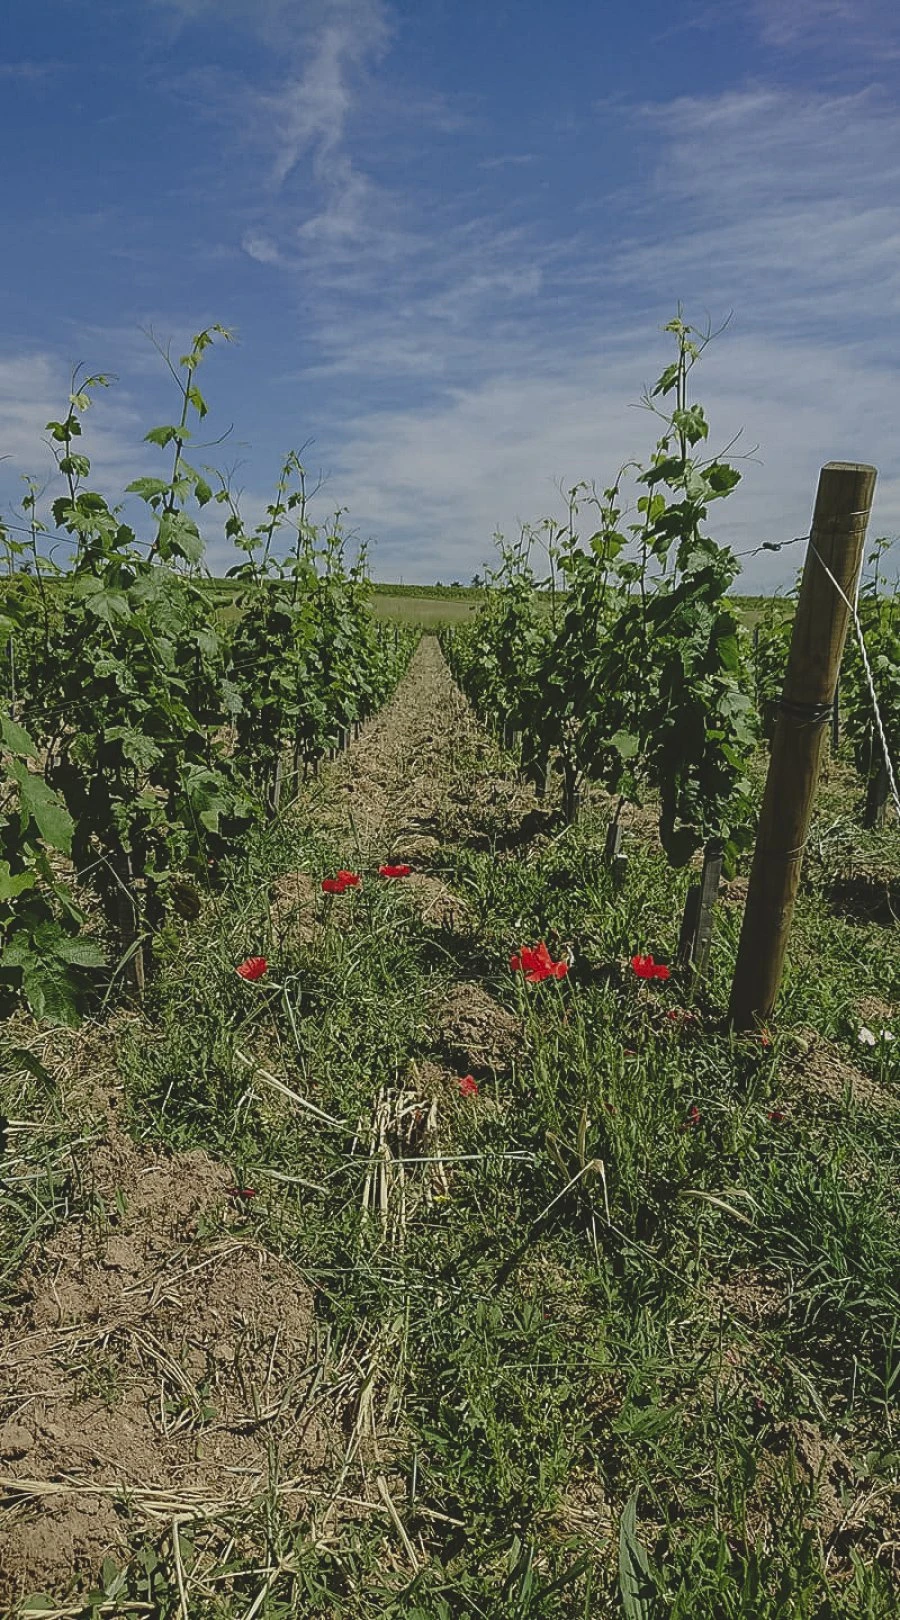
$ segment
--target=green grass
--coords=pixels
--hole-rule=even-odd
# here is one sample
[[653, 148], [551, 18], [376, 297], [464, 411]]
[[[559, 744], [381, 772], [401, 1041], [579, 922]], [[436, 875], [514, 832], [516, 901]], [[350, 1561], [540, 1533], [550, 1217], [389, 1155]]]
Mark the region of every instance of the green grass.
[[420, 593], [411, 589], [402, 594], [390, 587], [376, 587], [372, 600], [372, 609], [376, 616], [395, 622], [412, 625], [433, 633], [439, 629], [467, 622], [477, 612], [483, 597], [482, 592], [437, 594]]
[[[710, 981], [696, 997], [683, 981], [640, 987], [627, 963], [636, 950], [672, 961], [687, 873], [672, 874], [656, 848], [631, 838], [625, 887], [615, 890], [602, 858], [604, 816], [514, 850], [446, 844], [440, 870], [472, 914], [471, 931], [453, 939], [426, 925], [395, 887], [366, 878], [314, 946], [273, 946], [264, 895], [273, 877], [300, 868], [317, 875], [361, 860], [359, 849], [325, 838], [311, 819], [277, 827], [250, 847], [215, 914], [163, 939], [148, 1035], [135, 1031], [123, 1055], [132, 1132], [173, 1147], [200, 1146], [264, 1188], [252, 1214], [255, 1235], [315, 1284], [319, 1325], [331, 1345], [352, 1346], [386, 1435], [400, 1520], [425, 1557], [415, 1572], [386, 1517], [348, 1525], [319, 1547], [271, 1501], [226, 1527], [200, 1526], [191, 1544], [204, 1569], [227, 1556], [228, 1578], [218, 1597], [192, 1600], [191, 1616], [238, 1620], [259, 1600], [261, 1567], [276, 1571], [254, 1613], [264, 1620], [320, 1615], [411, 1620], [542, 1620], [620, 1615], [626, 1620], [871, 1620], [897, 1613], [900, 1254], [897, 1113], [824, 1092], [804, 1057], [813, 1030], [900, 1106], [900, 1040], [871, 1051], [857, 1041], [861, 996], [900, 1003], [897, 933], [834, 899], [845, 873], [897, 871], [900, 832], [858, 833], [843, 773], [827, 783], [812, 837], [781, 1014], [772, 1046], [731, 1037], [722, 1024], [737, 936], [736, 911], [720, 907]], [[450, 1078], [438, 1095], [441, 1152], [453, 1156], [446, 1192], [426, 1198], [427, 1167], [407, 1167], [405, 1219], [393, 1200], [388, 1228], [365, 1206], [366, 1126], [392, 1086], [416, 1086], [411, 1065], [441, 1060], [432, 1008], [458, 977], [474, 979], [523, 1025], [523, 1050], [508, 1076], [479, 1073], [480, 1095], [463, 1100]], [[12, 1117], [46, 1114], [36, 1186], [0, 1205], [9, 1287], [25, 1244], [61, 1215], [55, 1107], [40, 1076], [18, 1074], [3, 1104]], [[263, 1054], [344, 1128], [266, 1105], [235, 1058], [235, 1047]], [[163, 1530], [121, 1593], [163, 1617], [180, 1614], [177, 1571]], [[569, 978], [528, 988], [508, 967], [510, 950], [541, 938], [575, 953]], [[251, 988], [235, 980], [233, 961], [256, 950], [272, 955], [270, 978]], [[690, 1006], [698, 1021], [681, 1025], [665, 1013]]]

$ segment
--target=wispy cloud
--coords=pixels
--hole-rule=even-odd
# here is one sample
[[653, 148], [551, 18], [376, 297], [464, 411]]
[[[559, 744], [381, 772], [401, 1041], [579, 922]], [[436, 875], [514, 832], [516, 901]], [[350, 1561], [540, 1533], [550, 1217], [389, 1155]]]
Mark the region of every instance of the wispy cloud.
[[826, 49], [838, 59], [859, 51], [876, 54], [880, 58], [900, 54], [900, 14], [894, 0], [754, 0], [753, 8], [766, 42], [779, 47], [808, 46]]
[[900, 55], [900, 14], [894, 0], [696, 0], [655, 36], [660, 41], [686, 31], [723, 34], [738, 25], [748, 27], [762, 44], [792, 59], [813, 54], [821, 65], [830, 63], [835, 75], [866, 66], [878, 66]]
[[[552, 508], [554, 480], [608, 479], [629, 456], [648, 452], [654, 426], [626, 408], [668, 356], [663, 341], [651, 337], [681, 295], [694, 321], [736, 310], [734, 324], [709, 350], [697, 379], [720, 445], [743, 430], [737, 452], [757, 451], [734, 498], [714, 514], [720, 532], [740, 549], [803, 532], [808, 523], [818, 469], [828, 459], [870, 459], [883, 468], [874, 523], [883, 532], [900, 530], [900, 481], [892, 476], [897, 313], [900, 302], [900, 115], [876, 93], [836, 97], [759, 87], [715, 97], [682, 98], [641, 112], [637, 120], [656, 149], [656, 184], [634, 210], [628, 239], [596, 271], [599, 307], [570, 330], [548, 317], [565, 286], [571, 243], [561, 243], [559, 259], [528, 234], [484, 233], [493, 274], [466, 273], [462, 233], [455, 237], [451, 282], [439, 287], [435, 261], [419, 267], [424, 285], [403, 290], [402, 311], [376, 323], [363, 305], [348, 325], [325, 326], [320, 336], [333, 368], [360, 377], [420, 368], [431, 396], [408, 409], [371, 407], [344, 420], [336, 476], [361, 522], [391, 535], [378, 564], [389, 573], [412, 554], [422, 572], [468, 573], [483, 560], [487, 536]], [[796, 557], [749, 559], [747, 587], [791, 579]], [[631, 319], [615, 343], [609, 337], [623, 310], [640, 306], [653, 314], [640, 332]], [[506, 328], [496, 311], [503, 295], [518, 317]], [[533, 325], [521, 317], [530, 302], [538, 307]]]
[[273, 264], [282, 262], [282, 257], [276, 243], [262, 231], [247, 230], [243, 235], [241, 244], [244, 251], [253, 259], [262, 264]]
[[838, 315], [855, 340], [874, 331], [883, 342], [885, 320], [893, 322], [900, 300], [900, 112], [876, 90], [843, 96], [759, 87], [708, 98], [690, 97], [643, 109], [641, 117], [659, 133], [661, 149], [654, 186], [659, 206], [667, 206], [671, 223], [662, 253], [657, 244], [633, 236], [616, 258], [618, 273], [655, 288], [676, 284], [689, 294], [733, 303], [752, 324], [764, 320], [770, 329], [815, 330], [828, 344], [838, 340], [834, 323]]
[[519, 167], [529, 165], [536, 161], [536, 154], [530, 153], [508, 153], [485, 158], [479, 160], [479, 167], [487, 171], [512, 167]]
[[66, 63], [50, 60], [45, 61], [21, 60], [9, 62], [0, 62], [0, 81], [15, 82], [26, 84], [42, 84], [66, 70]]

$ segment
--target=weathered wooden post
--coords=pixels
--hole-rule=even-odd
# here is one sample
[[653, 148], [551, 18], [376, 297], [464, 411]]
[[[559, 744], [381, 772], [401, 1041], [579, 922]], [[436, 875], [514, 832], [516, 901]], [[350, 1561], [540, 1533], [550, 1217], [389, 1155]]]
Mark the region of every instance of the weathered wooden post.
[[621, 850], [622, 832], [622, 827], [617, 815], [608, 825], [606, 833], [604, 848], [604, 862], [607, 866], [612, 867]]
[[704, 975], [708, 965], [713, 926], [714, 908], [719, 888], [724, 860], [724, 847], [721, 840], [710, 840], [705, 849], [701, 878], [690, 885], [686, 898], [677, 953], [679, 965], [693, 968], [698, 976]]
[[868, 465], [834, 462], [822, 467], [791, 642], [788, 665], [775, 729], [730, 1000], [729, 1020], [736, 1029], [749, 1029], [770, 1016], [779, 990], [825, 736], [830, 721], [850, 612], [844, 597], [854, 602], [877, 473]]
[[882, 826], [885, 821], [890, 789], [889, 777], [886, 764], [882, 758], [880, 765], [874, 768], [868, 780], [863, 822], [864, 827], [871, 830]]

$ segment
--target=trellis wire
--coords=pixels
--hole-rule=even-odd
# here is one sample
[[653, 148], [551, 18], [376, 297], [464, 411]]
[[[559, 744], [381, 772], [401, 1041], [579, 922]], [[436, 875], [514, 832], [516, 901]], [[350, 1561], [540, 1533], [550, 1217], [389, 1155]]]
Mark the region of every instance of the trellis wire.
[[854, 632], [864, 668], [890, 790], [896, 811], [900, 818], [900, 795], [895, 768], [892, 761], [875, 688], [874, 680], [858, 613], [859, 578], [857, 582], [855, 600], [851, 602], [820, 554], [814, 543], [811, 539], [810, 546], [829, 579], [848, 608], [853, 622]]

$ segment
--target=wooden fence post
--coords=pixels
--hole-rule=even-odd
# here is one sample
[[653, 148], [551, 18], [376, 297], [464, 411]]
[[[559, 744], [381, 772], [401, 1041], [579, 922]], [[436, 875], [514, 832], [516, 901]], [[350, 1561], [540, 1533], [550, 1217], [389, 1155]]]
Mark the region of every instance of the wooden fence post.
[[867, 786], [866, 800], [863, 819], [863, 824], [866, 829], [876, 829], [884, 824], [890, 791], [888, 771], [883, 759], [870, 775]]
[[701, 879], [691, 883], [686, 898], [677, 955], [679, 965], [693, 968], [698, 976], [704, 975], [707, 969], [712, 935], [714, 908], [719, 889], [724, 859], [724, 846], [720, 840], [710, 840], [705, 849]]
[[812, 526], [792, 633], [789, 658], [773, 741], [730, 1000], [729, 1021], [737, 1030], [750, 1029], [770, 1016], [779, 990], [826, 730], [830, 722], [850, 611], [840, 592], [854, 602], [877, 471], [869, 465], [834, 462], [821, 468]]

